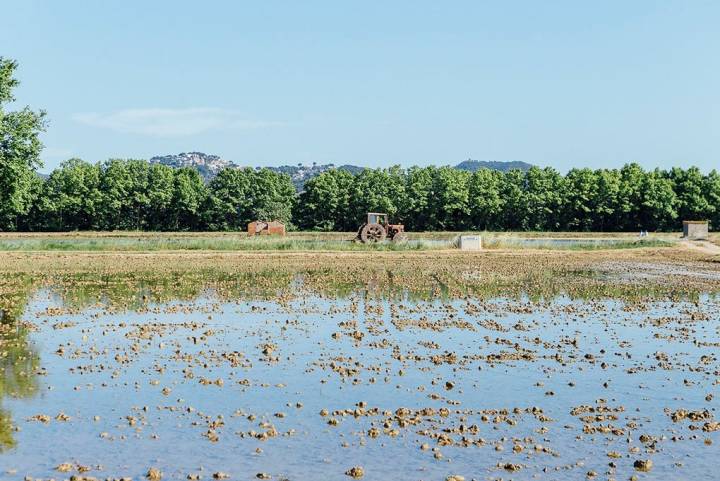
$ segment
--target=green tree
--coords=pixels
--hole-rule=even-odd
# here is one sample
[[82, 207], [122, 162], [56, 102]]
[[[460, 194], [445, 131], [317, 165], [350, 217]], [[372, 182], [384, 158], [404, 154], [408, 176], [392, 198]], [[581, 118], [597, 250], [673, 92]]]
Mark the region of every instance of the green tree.
[[168, 166], [160, 164], [150, 164], [147, 174], [147, 206], [144, 215], [145, 222], [144, 223], [145, 228], [153, 230], [169, 230], [175, 219], [169, 216], [175, 197], [175, 173], [174, 169]]
[[303, 190], [300, 194], [295, 213], [296, 220], [300, 228], [327, 231], [339, 230], [344, 231], [353, 229], [348, 220], [350, 189], [354, 179], [352, 174], [346, 170], [332, 169], [322, 173], [306, 182]]
[[677, 210], [679, 218], [685, 220], [705, 220], [711, 215], [712, 207], [705, 195], [704, 182], [704, 177], [700, 170], [696, 167], [691, 167], [687, 170], [675, 167], [671, 169], [667, 176], [671, 182], [678, 201]]
[[45, 215], [40, 211], [46, 204], [44, 195], [45, 179], [36, 173], [30, 180], [29, 187], [28, 197], [33, 200], [32, 204], [25, 214], [17, 218], [15, 229], [19, 231], [41, 231], [47, 229], [45, 226]]
[[59, 168], [54, 170], [44, 184], [41, 196], [38, 201], [38, 205], [43, 222], [41, 226], [45, 229], [64, 231], [65, 230], [90, 230], [98, 228], [97, 216], [102, 200], [102, 194], [100, 190], [100, 169], [98, 165], [94, 165], [77, 158], [73, 158], [62, 163]]
[[111, 159], [101, 165], [101, 177], [100, 188], [103, 195], [100, 209], [103, 228], [110, 230], [122, 229], [127, 230], [141, 230], [147, 228], [146, 216], [149, 209], [148, 184], [149, 163], [143, 160], [127, 159]]
[[296, 196], [296, 192], [289, 175], [275, 172], [269, 169], [224, 169], [210, 182], [204, 214], [205, 223], [210, 229], [225, 230], [244, 230], [249, 222], [256, 220], [278, 220], [290, 227]]
[[269, 169], [259, 169], [254, 172], [250, 190], [251, 220], [277, 220], [286, 224], [290, 227], [292, 211], [294, 206], [296, 195], [296, 190], [289, 175], [278, 173]]
[[201, 175], [196, 169], [188, 167], [183, 167], [174, 171], [173, 196], [169, 208], [167, 217], [169, 222], [167, 226], [169, 230], [196, 230], [200, 227], [201, 213], [201, 206], [204, 205], [207, 195], [206, 186]]
[[598, 197], [600, 185], [598, 173], [588, 168], [581, 169], [573, 169], [568, 172], [565, 179], [565, 206], [563, 210], [563, 217], [562, 224], [564, 229], [587, 231], [592, 230], [595, 223], [598, 209]]
[[461, 230], [468, 227], [470, 210], [469, 201], [469, 181], [472, 173], [450, 167], [441, 167], [434, 170], [432, 193], [434, 218], [435, 222], [431, 225], [431, 229], [442, 230]]
[[235, 169], [227, 168], [222, 170], [209, 182], [208, 196], [204, 213], [205, 223], [211, 230], [244, 230], [252, 215], [251, 206], [251, 185], [254, 174], [253, 169]]
[[287, 226], [292, 226], [292, 204], [280, 201], [269, 200], [265, 202], [260, 206], [255, 209], [256, 217], [259, 219], [263, 219], [269, 221], [278, 221], [283, 223]]
[[614, 223], [618, 221], [618, 206], [619, 194], [621, 187], [621, 176], [619, 171], [615, 169], [610, 170], [606, 169], [596, 170], [597, 186], [597, 190], [593, 215], [594, 220], [593, 229], [598, 231], [613, 230], [618, 230], [622, 229], [622, 225]]
[[522, 229], [527, 230], [539, 231], [546, 230], [558, 230], [560, 226], [565, 192], [564, 179], [554, 168], [541, 168], [533, 167], [525, 173], [525, 187], [523, 213], [519, 215], [522, 220]]
[[640, 199], [639, 212], [639, 226], [647, 230], [670, 230], [676, 227], [676, 220], [678, 216], [676, 208], [678, 201], [677, 196], [673, 190], [673, 184], [658, 168], [645, 176], [645, 180]]
[[366, 169], [354, 177], [350, 190], [350, 196], [348, 220], [355, 227], [365, 220], [367, 212], [384, 212], [389, 214], [393, 221], [405, 222], [402, 218], [395, 217], [401, 206], [405, 205], [405, 181], [403, 172], [398, 166], [387, 169]]
[[404, 201], [398, 208], [399, 210], [398, 214], [405, 224], [407, 229], [417, 231], [428, 230], [431, 226], [435, 224], [434, 187], [435, 167], [421, 167], [413, 166], [405, 172], [405, 189], [406, 195], [403, 197]]
[[638, 163], [631, 163], [623, 166], [620, 170], [620, 183], [617, 195], [617, 203], [615, 211], [615, 216], [613, 224], [613, 230], [628, 230], [632, 231], [642, 229], [653, 229], [653, 225], [644, 225], [651, 220], [642, 213], [643, 191], [645, 190], [647, 181], [647, 174]]
[[512, 169], [504, 174], [500, 190], [502, 199], [504, 199], [503, 208], [500, 218], [500, 227], [504, 230], [520, 230], [525, 229], [526, 223], [523, 217], [525, 210], [525, 176], [524, 172], [518, 169]]
[[501, 190], [503, 182], [503, 173], [496, 170], [492, 170], [483, 168], [474, 172], [469, 182], [469, 201], [471, 221], [472, 228], [482, 230], [500, 229], [502, 226], [501, 216], [504, 206], [505, 201], [501, 194]]
[[45, 130], [45, 111], [34, 112], [28, 107], [15, 111], [5, 111], [6, 105], [14, 101], [13, 90], [19, 83], [14, 74], [18, 64], [14, 61], [0, 57], [0, 230], [15, 230], [22, 221], [21, 217], [27, 215], [33, 202], [33, 193], [36, 192], [37, 178], [35, 171], [41, 165], [40, 156], [42, 145], [38, 135]]
[[703, 192], [709, 206], [707, 214], [707, 218], [710, 222], [712, 229], [716, 231], [720, 229], [720, 175], [716, 170], [712, 170], [703, 180]]

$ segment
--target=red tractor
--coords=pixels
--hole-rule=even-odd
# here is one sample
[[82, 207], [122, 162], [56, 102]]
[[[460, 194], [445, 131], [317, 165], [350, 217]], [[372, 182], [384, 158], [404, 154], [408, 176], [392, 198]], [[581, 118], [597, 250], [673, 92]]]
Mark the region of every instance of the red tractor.
[[388, 221], [388, 214], [384, 213], [367, 213], [367, 222], [362, 224], [359, 228], [356, 239], [364, 243], [371, 243], [382, 242], [387, 238], [394, 242], [399, 242], [406, 241], [407, 237], [403, 224], [390, 224]]

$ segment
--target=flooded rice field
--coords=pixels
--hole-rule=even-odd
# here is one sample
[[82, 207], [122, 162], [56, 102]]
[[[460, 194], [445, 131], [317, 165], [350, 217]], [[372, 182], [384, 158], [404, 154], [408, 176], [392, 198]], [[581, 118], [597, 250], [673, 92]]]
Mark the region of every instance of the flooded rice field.
[[692, 301], [572, 300], [562, 295], [546, 301], [499, 297], [416, 300], [402, 295], [388, 298], [357, 290], [337, 298], [301, 293], [268, 300], [220, 297], [210, 289], [191, 301], [141, 299], [132, 309], [105, 302], [79, 308], [67, 303], [54, 288], [42, 288], [32, 293], [17, 323], [3, 325], [0, 396], [0, 479], [141, 479], [442, 480], [713, 479], [720, 453], [719, 381], [720, 301], [707, 295]]

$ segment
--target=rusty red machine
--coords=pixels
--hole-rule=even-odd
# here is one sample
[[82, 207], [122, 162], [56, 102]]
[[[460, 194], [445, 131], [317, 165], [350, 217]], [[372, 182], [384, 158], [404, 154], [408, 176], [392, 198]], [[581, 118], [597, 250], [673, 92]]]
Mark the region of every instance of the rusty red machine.
[[403, 224], [389, 224], [388, 213], [367, 213], [367, 221], [360, 226], [355, 240], [365, 243], [370, 243], [381, 242], [388, 239], [394, 242], [402, 242], [407, 240], [407, 235]]
[[277, 221], [259, 221], [249, 222], [247, 231], [249, 236], [262, 235], [272, 235], [285, 236], [286, 232], [285, 225]]

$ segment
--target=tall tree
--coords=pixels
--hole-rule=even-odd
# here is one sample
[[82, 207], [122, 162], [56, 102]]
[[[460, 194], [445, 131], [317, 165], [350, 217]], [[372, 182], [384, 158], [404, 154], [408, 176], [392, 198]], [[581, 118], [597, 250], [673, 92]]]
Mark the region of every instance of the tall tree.
[[646, 187], [647, 178], [647, 174], [639, 164], [635, 163], [631, 163], [623, 166], [620, 170], [620, 182], [619, 189], [617, 193], [617, 205], [615, 211], [615, 218], [613, 224], [614, 230], [623, 230], [652, 229], [653, 225], [645, 225], [652, 220], [642, 212], [643, 194]]
[[149, 163], [143, 160], [127, 159], [111, 159], [101, 165], [101, 180], [100, 187], [103, 193], [100, 212], [105, 229], [112, 230], [118, 229], [139, 230], [148, 228], [146, 218], [149, 207], [148, 186]]
[[613, 230], [622, 230], [622, 225], [617, 223], [618, 217], [619, 194], [621, 187], [621, 177], [620, 172], [616, 169], [603, 169], [596, 171], [597, 185], [597, 190], [594, 210], [592, 214], [593, 218], [593, 229], [598, 231]]
[[549, 167], [542, 169], [533, 167], [525, 173], [524, 215], [521, 215], [523, 229], [536, 231], [549, 230], [559, 230], [565, 191], [563, 177], [554, 169]]
[[204, 222], [211, 230], [243, 230], [252, 217], [251, 194], [251, 185], [254, 172], [250, 169], [235, 169], [227, 168], [222, 170], [209, 182], [208, 196], [204, 213]]
[[15, 111], [6, 111], [6, 105], [14, 101], [13, 90], [19, 83], [14, 74], [18, 64], [14, 61], [0, 57], [0, 230], [15, 230], [21, 221], [20, 217], [28, 213], [32, 204], [34, 188], [37, 182], [36, 169], [41, 166], [40, 155], [42, 144], [38, 135], [46, 129], [45, 111], [33, 111], [28, 107]]
[[500, 195], [504, 199], [503, 208], [500, 218], [500, 228], [503, 230], [518, 230], [525, 229], [526, 222], [523, 217], [526, 210], [525, 203], [526, 205], [525, 193], [526, 189], [524, 172], [518, 169], [512, 169], [504, 174], [502, 183], [500, 189]]
[[439, 230], [461, 230], [468, 227], [470, 210], [469, 201], [469, 181], [472, 173], [446, 166], [435, 169], [433, 180], [433, 207], [435, 223], [431, 228]]
[[98, 216], [102, 198], [102, 194], [100, 190], [100, 169], [98, 165], [94, 165], [77, 158], [73, 158], [62, 163], [59, 168], [55, 169], [44, 184], [42, 196], [38, 203], [44, 222], [44, 228], [52, 230], [87, 230], [96, 229], [100, 226]]
[[670, 170], [667, 177], [671, 180], [673, 189], [677, 196], [678, 203], [677, 208], [678, 216], [684, 220], [705, 220], [709, 215], [712, 210], [704, 191], [704, 177], [700, 170], [696, 167], [692, 167], [685, 169], [675, 167]]
[[348, 216], [350, 193], [350, 188], [353, 182], [353, 176], [350, 172], [340, 169], [331, 169], [305, 182], [304, 190], [300, 193], [295, 213], [295, 218], [300, 228], [326, 231], [341, 230], [341, 231], [354, 229], [348, 221]]
[[565, 179], [565, 206], [563, 210], [563, 215], [562, 224], [564, 229], [587, 231], [592, 230], [598, 208], [598, 194], [600, 183], [596, 172], [587, 168], [581, 169], [573, 169], [568, 172]]
[[208, 194], [203, 213], [206, 226], [211, 229], [224, 230], [244, 230], [248, 223], [254, 220], [278, 220], [290, 226], [296, 199], [296, 192], [289, 175], [266, 169], [233, 169], [229, 168], [221, 171], [209, 184]]
[[500, 216], [503, 210], [505, 201], [501, 194], [501, 189], [503, 181], [503, 173], [496, 170], [483, 168], [474, 172], [469, 182], [469, 203], [472, 228], [483, 230], [497, 229], [502, 228], [502, 224]]
[[386, 212], [393, 218], [399, 211], [401, 206], [405, 204], [405, 184], [404, 173], [398, 166], [387, 169], [366, 169], [354, 177], [350, 192], [350, 199], [348, 219], [355, 226], [364, 221], [368, 212]]
[[154, 230], [170, 230], [175, 219], [169, 215], [175, 198], [175, 173], [174, 169], [168, 166], [160, 164], [150, 164], [147, 174], [147, 207], [144, 215], [146, 228]]
[[272, 171], [266, 168], [255, 170], [252, 180], [250, 192], [251, 220], [277, 220], [289, 225], [296, 197], [296, 190], [289, 175]]
[[168, 211], [169, 230], [196, 230], [200, 227], [201, 213], [201, 207], [205, 202], [207, 195], [206, 186], [201, 175], [196, 169], [189, 167], [183, 167], [174, 171], [173, 195]]
[[720, 229], [720, 173], [713, 169], [703, 180], [703, 190], [704, 196], [708, 203], [709, 208], [706, 217], [710, 222], [711, 228], [716, 231]]
[[431, 166], [427, 167], [418, 167], [417, 166], [409, 168], [405, 173], [405, 189], [406, 195], [403, 197], [404, 201], [399, 207], [399, 217], [405, 224], [407, 229], [412, 230], [427, 230], [436, 223], [435, 216], [435, 201], [434, 180], [436, 168]]
[[676, 208], [678, 201], [677, 195], [673, 190], [672, 182], [658, 169], [646, 174], [643, 188], [641, 192], [639, 210], [639, 227], [648, 230], [670, 230], [677, 227], [676, 222], [678, 215]]

